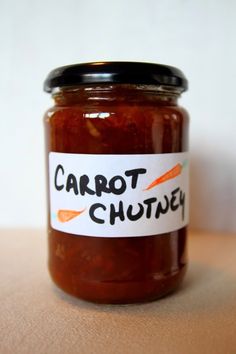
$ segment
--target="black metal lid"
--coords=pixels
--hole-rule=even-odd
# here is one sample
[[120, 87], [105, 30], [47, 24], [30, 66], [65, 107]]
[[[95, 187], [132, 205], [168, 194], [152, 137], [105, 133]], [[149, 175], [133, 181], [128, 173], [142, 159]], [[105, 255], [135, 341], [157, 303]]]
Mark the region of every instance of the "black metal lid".
[[183, 91], [187, 90], [188, 86], [187, 80], [183, 73], [177, 68], [165, 65], [159, 64], [140, 62], [93, 62], [89, 63], [76, 64], [57, 68], [50, 72], [44, 83], [44, 90], [47, 92], [52, 92], [54, 88], [67, 87], [74, 87], [79, 85], [88, 84], [113, 83], [139, 84], [156, 85], [160, 86], [161, 85], [180, 88]]

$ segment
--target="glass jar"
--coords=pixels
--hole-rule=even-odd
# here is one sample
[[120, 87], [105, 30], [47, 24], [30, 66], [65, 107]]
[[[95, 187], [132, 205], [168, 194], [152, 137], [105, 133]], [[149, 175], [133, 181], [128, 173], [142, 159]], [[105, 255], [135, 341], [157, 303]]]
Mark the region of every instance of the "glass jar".
[[45, 81], [44, 90], [51, 93], [55, 104], [45, 113], [45, 123], [48, 176], [49, 215], [48, 230], [49, 252], [49, 268], [52, 279], [63, 290], [79, 298], [100, 303], [129, 303], [150, 301], [161, 297], [173, 291], [181, 282], [186, 270], [186, 245], [188, 214], [188, 115], [184, 109], [178, 106], [178, 99], [181, 93], [187, 89], [187, 81], [182, 72], [175, 68], [157, 64], [126, 62], [97, 62], [62, 67], [51, 72]]

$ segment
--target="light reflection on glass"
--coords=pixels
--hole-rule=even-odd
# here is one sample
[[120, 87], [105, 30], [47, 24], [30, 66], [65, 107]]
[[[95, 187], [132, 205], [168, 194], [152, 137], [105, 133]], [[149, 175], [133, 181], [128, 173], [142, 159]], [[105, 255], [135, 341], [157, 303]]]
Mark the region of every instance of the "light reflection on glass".
[[84, 116], [86, 118], [95, 118], [104, 119], [110, 117], [110, 113], [106, 112], [97, 112], [95, 113], [85, 113]]

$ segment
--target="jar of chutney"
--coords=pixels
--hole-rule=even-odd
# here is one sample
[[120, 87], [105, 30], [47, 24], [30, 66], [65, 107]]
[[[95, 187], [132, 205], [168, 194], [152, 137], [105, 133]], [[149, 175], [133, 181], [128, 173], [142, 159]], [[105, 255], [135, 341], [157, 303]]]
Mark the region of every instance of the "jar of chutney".
[[187, 89], [187, 80], [179, 69], [165, 65], [135, 62], [92, 62], [61, 67], [54, 70], [48, 75], [44, 85], [45, 91], [51, 93], [55, 105], [45, 113], [46, 153], [48, 172], [48, 215], [49, 269], [53, 281], [66, 292], [84, 300], [100, 303], [131, 303], [151, 301], [170, 293], [178, 287], [184, 276], [186, 269], [186, 245], [189, 197], [188, 192], [188, 131], [189, 119], [186, 110], [178, 105], [178, 100], [182, 92]]

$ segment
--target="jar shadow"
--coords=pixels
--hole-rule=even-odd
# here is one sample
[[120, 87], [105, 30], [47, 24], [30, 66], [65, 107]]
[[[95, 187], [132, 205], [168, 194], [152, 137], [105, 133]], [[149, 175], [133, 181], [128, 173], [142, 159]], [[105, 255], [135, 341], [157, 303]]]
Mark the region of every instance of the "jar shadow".
[[152, 302], [136, 304], [112, 305], [97, 304], [77, 299], [65, 293], [53, 285], [53, 289], [56, 296], [70, 305], [76, 308], [90, 311], [103, 312], [115, 314], [125, 314], [143, 316], [149, 315], [151, 317], [155, 316], [164, 317], [173, 312], [177, 315], [182, 315], [185, 313], [191, 313], [203, 311], [207, 308], [207, 312], [212, 312], [219, 311], [235, 302], [236, 288], [236, 282], [232, 275], [225, 272], [220, 269], [214, 268], [198, 262], [191, 262], [184, 281], [178, 290], [158, 300]]
[[227, 155], [223, 158], [219, 158], [223, 156], [219, 146], [214, 148], [214, 152], [208, 151], [209, 148], [202, 146], [204, 153], [200, 154], [195, 151], [191, 151], [190, 160], [190, 228], [194, 230], [205, 230], [231, 232], [236, 229], [236, 220], [234, 216], [235, 203], [236, 199], [235, 188], [235, 173], [232, 173], [232, 159]]

